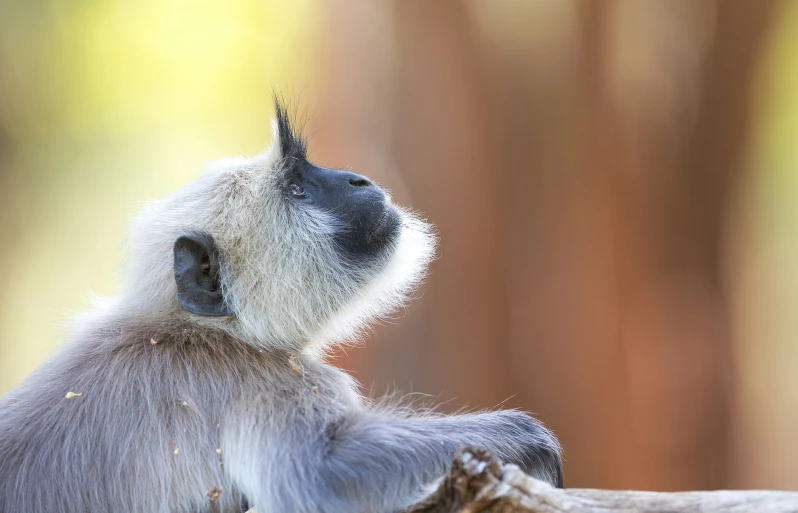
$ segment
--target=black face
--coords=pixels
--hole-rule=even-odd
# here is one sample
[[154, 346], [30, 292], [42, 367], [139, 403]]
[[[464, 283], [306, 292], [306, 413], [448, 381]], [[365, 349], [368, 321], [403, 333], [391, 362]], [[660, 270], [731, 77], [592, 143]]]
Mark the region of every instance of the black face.
[[362, 262], [377, 256], [399, 236], [401, 225], [401, 216], [398, 210], [386, 201], [386, 195], [382, 189], [376, 186], [363, 176], [349, 172], [322, 168], [304, 160], [299, 160], [285, 172], [284, 187], [289, 201], [295, 201], [319, 209], [332, 215], [337, 219], [342, 227], [335, 235], [335, 241], [342, 256], [354, 263]]

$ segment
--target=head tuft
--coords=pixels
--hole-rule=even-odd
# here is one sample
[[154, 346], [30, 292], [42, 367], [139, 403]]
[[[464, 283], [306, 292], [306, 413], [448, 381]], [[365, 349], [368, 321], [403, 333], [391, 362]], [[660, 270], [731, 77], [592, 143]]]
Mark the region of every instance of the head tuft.
[[289, 113], [284, 100], [276, 91], [274, 94], [274, 104], [276, 119], [277, 130], [276, 136], [279, 141], [280, 156], [284, 159], [290, 159], [307, 160], [307, 141], [305, 137], [297, 128]]

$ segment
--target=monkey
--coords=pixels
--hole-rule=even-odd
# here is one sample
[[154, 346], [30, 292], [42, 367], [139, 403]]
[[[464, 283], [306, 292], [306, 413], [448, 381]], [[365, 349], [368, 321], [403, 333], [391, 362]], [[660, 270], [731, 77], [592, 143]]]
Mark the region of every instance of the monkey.
[[446, 473], [458, 448], [467, 445], [484, 448], [534, 476], [562, 487], [561, 449], [556, 437], [537, 420], [518, 410], [497, 410], [447, 415], [393, 407], [365, 397], [353, 377], [329, 363], [329, 349], [362, 335], [369, 325], [403, 305], [424, 279], [438, 240], [430, 224], [415, 212], [395, 204], [386, 189], [354, 172], [317, 166], [308, 159], [308, 141], [281, 96], [276, 95], [272, 146], [254, 157], [218, 160], [191, 182], [162, 199], [147, 203], [130, 224], [118, 293], [110, 298], [94, 298], [92, 308], [74, 321], [64, 345], [14, 389], [0, 398], [0, 512], [239, 512], [252, 507], [260, 513], [311, 512], [347, 513], [400, 511], [422, 498]]

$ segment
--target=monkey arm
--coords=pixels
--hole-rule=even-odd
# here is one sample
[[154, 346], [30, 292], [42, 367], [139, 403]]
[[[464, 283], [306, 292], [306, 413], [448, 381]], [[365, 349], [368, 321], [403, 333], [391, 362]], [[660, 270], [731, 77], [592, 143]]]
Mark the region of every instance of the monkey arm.
[[[557, 485], [560, 473], [559, 447], [554, 436], [535, 420], [520, 412], [508, 411], [446, 416], [427, 416], [403, 417], [384, 412], [356, 411], [328, 426], [323, 437], [314, 441], [320, 445], [311, 450], [311, 463], [316, 466], [315, 472], [307, 468], [301, 469], [307, 483], [307, 490], [292, 495], [308, 501], [307, 510], [318, 509], [331, 512], [394, 511], [404, 508], [423, 495], [428, 486], [447, 473], [456, 449], [464, 445], [484, 447], [505, 461], [517, 464], [527, 471]], [[290, 510], [305, 511], [287, 496], [282, 503]], [[299, 485], [294, 481], [288, 488], [294, 492]]]
[[533, 418], [519, 411], [506, 410], [502, 411], [464, 414], [451, 416], [434, 415], [403, 417], [383, 412], [367, 411], [350, 416], [333, 429], [329, 438], [328, 455], [333, 463], [336, 459], [357, 461], [367, 454], [379, 465], [390, 465], [391, 460], [398, 462], [403, 470], [411, 463], [415, 463], [422, 483], [435, 479], [448, 469], [455, 450], [465, 445], [481, 447], [489, 450], [506, 462], [518, 464], [527, 474], [535, 475], [555, 485], [559, 484], [560, 448], [553, 434]]

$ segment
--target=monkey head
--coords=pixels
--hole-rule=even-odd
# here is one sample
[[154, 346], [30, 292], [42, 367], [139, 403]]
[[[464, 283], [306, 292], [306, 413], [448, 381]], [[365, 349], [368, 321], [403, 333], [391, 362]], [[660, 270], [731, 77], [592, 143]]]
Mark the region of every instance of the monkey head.
[[177, 318], [203, 326], [216, 327], [255, 346], [289, 350], [318, 349], [355, 337], [371, 320], [384, 316], [403, 303], [423, 276], [434, 251], [435, 240], [428, 225], [414, 213], [393, 204], [388, 193], [363, 175], [316, 166], [306, 158], [306, 143], [278, 99], [272, 147], [256, 157], [231, 159], [214, 163], [202, 176], [165, 198], [148, 204], [132, 223], [129, 238], [129, 252], [119, 299], [123, 308], [156, 321]]

